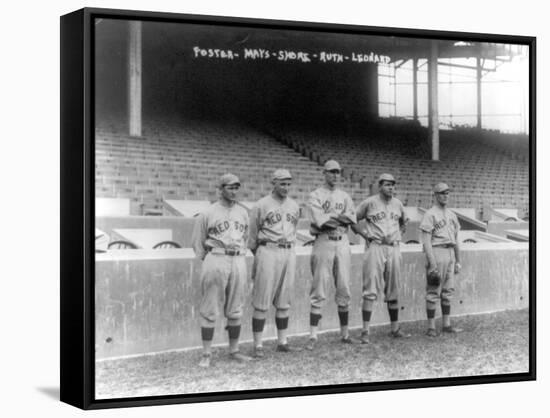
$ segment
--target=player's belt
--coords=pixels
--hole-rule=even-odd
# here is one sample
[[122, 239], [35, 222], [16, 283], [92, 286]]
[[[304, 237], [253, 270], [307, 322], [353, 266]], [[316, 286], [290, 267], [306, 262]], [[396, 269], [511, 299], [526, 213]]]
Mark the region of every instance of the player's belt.
[[389, 241], [373, 239], [369, 239], [369, 243], [373, 243], [373, 242], [379, 245], [394, 246], [398, 244], [399, 242], [400, 241], [395, 241], [389, 242]]
[[246, 251], [244, 250], [235, 249], [221, 248], [213, 248], [209, 251], [213, 254], [216, 254], [234, 256], [245, 255]]
[[455, 246], [455, 244], [451, 243], [446, 243], [448, 244], [443, 244], [433, 245], [434, 248], [454, 248]]
[[338, 241], [342, 240], [343, 236], [344, 235], [336, 236], [330, 236], [329, 234], [328, 238], [329, 240], [334, 241]]
[[278, 248], [289, 249], [293, 247], [294, 243], [292, 242], [273, 242], [263, 241], [258, 243], [259, 246], [264, 246]]

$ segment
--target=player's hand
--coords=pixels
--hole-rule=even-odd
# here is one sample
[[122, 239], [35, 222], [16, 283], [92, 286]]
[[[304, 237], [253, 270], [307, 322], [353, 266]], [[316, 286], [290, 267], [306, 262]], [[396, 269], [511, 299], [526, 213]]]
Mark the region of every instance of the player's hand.
[[428, 273], [433, 272], [433, 271], [437, 270], [437, 266], [436, 263], [432, 262], [429, 262], [428, 267]]
[[400, 223], [400, 233], [404, 235], [407, 229], [407, 225], [409, 221], [409, 219], [406, 219], [401, 222]]
[[458, 263], [455, 263], [454, 272], [454, 274], [459, 274], [461, 270], [462, 267], [460, 263], [456, 262]]
[[336, 218], [332, 217], [331, 218], [321, 226], [325, 227], [335, 229], [340, 225], [339, 221]]
[[350, 219], [346, 216], [342, 214], [340, 214], [335, 218], [343, 225], [347, 225], [352, 223]]

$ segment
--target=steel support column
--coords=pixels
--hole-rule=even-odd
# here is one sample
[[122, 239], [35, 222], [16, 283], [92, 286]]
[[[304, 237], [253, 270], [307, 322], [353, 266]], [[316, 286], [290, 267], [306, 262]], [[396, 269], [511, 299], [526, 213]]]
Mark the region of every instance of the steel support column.
[[418, 121], [418, 81], [417, 74], [418, 60], [419, 59], [415, 58], [412, 60], [413, 70], [413, 117], [414, 121]]
[[432, 157], [431, 155], [432, 160], [437, 161], [439, 160], [439, 130], [438, 107], [438, 76], [437, 72], [438, 58], [438, 44], [436, 40], [431, 40], [431, 51], [428, 63], [428, 101], [429, 107], [428, 111], [429, 127], [429, 138], [431, 145]]
[[481, 58], [478, 56], [476, 60], [477, 65], [476, 66], [477, 69], [476, 74], [477, 96], [477, 107], [476, 111], [477, 115], [477, 129], [482, 129], [482, 90], [481, 85], [482, 73], [482, 69]]
[[140, 21], [129, 21], [129, 28], [128, 57], [128, 117], [129, 135], [140, 137], [142, 134], [142, 25]]

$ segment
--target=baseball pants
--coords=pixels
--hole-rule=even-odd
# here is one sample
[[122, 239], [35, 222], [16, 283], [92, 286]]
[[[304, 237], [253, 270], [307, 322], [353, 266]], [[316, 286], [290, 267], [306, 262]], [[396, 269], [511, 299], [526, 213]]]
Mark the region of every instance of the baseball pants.
[[226, 318], [234, 320], [240, 319], [243, 313], [244, 295], [247, 276], [245, 260], [245, 256], [233, 256], [208, 253], [205, 258], [202, 265], [201, 278], [201, 290], [202, 296], [200, 301], [199, 310], [201, 318], [201, 326], [206, 327], [212, 327], [216, 320], [219, 314], [220, 307], [223, 306], [224, 314]]
[[373, 240], [365, 252], [363, 267], [363, 286], [362, 295], [364, 299], [375, 301], [380, 293], [384, 292], [385, 302], [397, 301], [398, 297], [398, 290], [401, 274], [401, 258], [400, 249], [398, 244], [392, 245], [379, 244]]
[[433, 286], [427, 285], [426, 291], [427, 289], [426, 300], [429, 305], [435, 305], [441, 301], [442, 303], [449, 304], [454, 292], [454, 279], [455, 257], [454, 248], [433, 247], [433, 252], [436, 263], [437, 270], [440, 272], [442, 280], [440, 286]]
[[316, 238], [313, 246], [311, 258], [311, 266], [313, 278], [310, 294], [311, 312], [319, 314], [326, 297], [328, 290], [329, 282], [333, 280], [335, 285], [335, 300], [338, 307], [343, 310], [347, 310], [350, 303], [350, 279], [351, 251], [347, 235], [344, 235], [340, 241], [329, 240], [328, 235], [321, 235]]
[[267, 245], [258, 246], [255, 257], [255, 270], [253, 278], [252, 304], [255, 309], [261, 311], [267, 311], [272, 303], [277, 310], [288, 310], [290, 307], [290, 297], [294, 284], [296, 265], [296, 256], [294, 248], [285, 249]]

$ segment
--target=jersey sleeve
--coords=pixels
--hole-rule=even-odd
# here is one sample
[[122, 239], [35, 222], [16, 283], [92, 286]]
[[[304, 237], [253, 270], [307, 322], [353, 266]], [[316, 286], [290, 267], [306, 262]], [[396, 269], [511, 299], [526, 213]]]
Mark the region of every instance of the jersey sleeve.
[[346, 193], [344, 200], [345, 204], [345, 208], [343, 213], [341, 214], [343, 215], [349, 219], [352, 224], [358, 223], [357, 222], [357, 218], [355, 210], [354, 204], [350, 196]]
[[434, 229], [433, 215], [428, 212], [426, 212], [423, 217], [419, 226], [419, 229], [424, 232], [431, 233]]
[[260, 230], [261, 224], [261, 209], [259, 203], [253, 206], [250, 212], [247, 246], [253, 251], [257, 248], [258, 244], [257, 239], [258, 241], [258, 234]]
[[405, 225], [409, 220], [407, 217], [404, 207], [403, 203], [400, 200], [399, 202], [401, 215], [400, 220], [400, 225]]
[[454, 217], [454, 220], [456, 227], [455, 239], [458, 243], [458, 234], [461, 229], [460, 222], [459, 222], [457, 217], [456, 214], [453, 213]]
[[367, 211], [367, 200], [364, 200], [357, 206], [356, 211], [356, 221], [358, 222], [363, 219], [366, 219]]
[[207, 251], [204, 245], [207, 237], [207, 215], [203, 213], [198, 216], [195, 223], [192, 236], [192, 244], [196, 257], [201, 259], [201, 260], [205, 258]]
[[308, 216], [310, 220], [316, 227], [321, 228], [325, 223], [331, 219], [329, 214], [324, 213], [324, 209], [322, 208], [322, 204], [320, 200], [315, 192], [312, 192], [309, 197], [307, 207]]
[[245, 249], [250, 236], [250, 226], [249, 221], [250, 223], [248, 210], [244, 209], [244, 223], [245, 227], [243, 238], [243, 243]]

